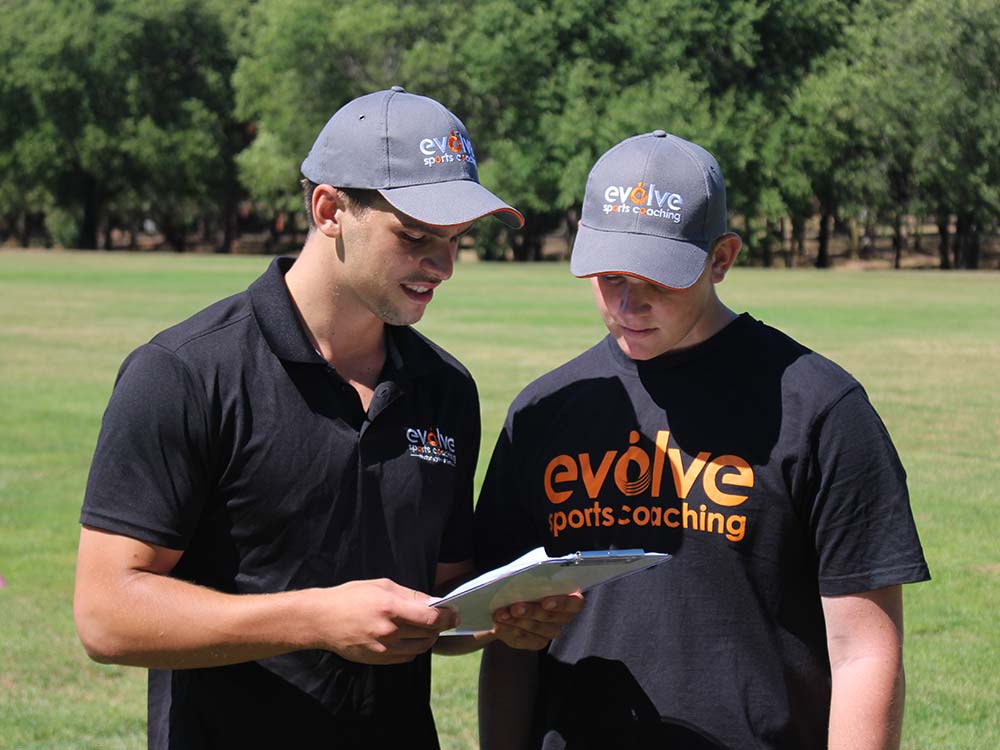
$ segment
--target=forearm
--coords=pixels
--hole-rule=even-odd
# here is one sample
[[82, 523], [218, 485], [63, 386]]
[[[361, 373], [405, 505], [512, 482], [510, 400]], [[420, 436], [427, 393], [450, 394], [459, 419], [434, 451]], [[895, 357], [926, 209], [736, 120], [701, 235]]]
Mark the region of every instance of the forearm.
[[98, 596], [77, 595], [76, 617], [79, 633], [89, 655], [97, 661], [153, 668], [191, 668], [217, 666], [259, 659], [314, 646], [310, 639], [310, 591], [301, 591], [261, 595], [237, 595], [225, 594], [155, 573], [137, 571], [113, 583]]
[[89, 655], [98, 661], [159, 668], [191, 668], [216, 666], [264, 658], [295, 650], [315, 648], [332, 651], [348, 660], [371, 664], [399, 664], [431, 649], [441, 632], [456, 626], [454, 613], [429, 606], [430, 596], [385, 579], [350, 581], [337, 586], [267, 594], [226, 594], [174, 578], [169, 575], [184, 553], [104, 531], [83, 527], [78, 554], [74, 611], [78, 633]]
[[900, 744], [905, 694], [905, 677], [901, 658], [894, 664], [875, 658], [858, 660], [838, 666], [833, 673], [829, 734], [829, 750], [898, 750]]
[[481, 663], [479, 686], [479, 729], [481, 750], [523, 750], [528, 747], [539, 682], [539, 656], [537, 652], [511, 649], [502, 643], [496, 641], [484, 649]]

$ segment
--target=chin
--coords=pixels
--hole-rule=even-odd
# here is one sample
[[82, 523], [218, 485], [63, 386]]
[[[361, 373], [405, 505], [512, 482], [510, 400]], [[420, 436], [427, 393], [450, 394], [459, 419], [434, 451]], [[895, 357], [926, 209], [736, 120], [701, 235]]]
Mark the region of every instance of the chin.
[[627, 341], [619, 340], [619, 345], [623, 352], [630, 358], [636, 361], [643, 361], [655, 358], [666, 352], [668, 348], [659, 347], [651, 343], [648, 345], [639, 345], [631, 346]]
[[386, 325], [400, 326], [411, 325], [419, 321], [423, 316], [425, 309], [421, 306], [398, 304], [394, 304], [388, 301], [383, 301], [379, 304], [370, 305], [369, 310]]
[[383, 322], [388, 325], [401, 326], [413, 325], [421, 320], [424, 313], [423, 309], [409, 312], [404, 311], [398, 310], [385, 311], [387, 312], [380, 316]]

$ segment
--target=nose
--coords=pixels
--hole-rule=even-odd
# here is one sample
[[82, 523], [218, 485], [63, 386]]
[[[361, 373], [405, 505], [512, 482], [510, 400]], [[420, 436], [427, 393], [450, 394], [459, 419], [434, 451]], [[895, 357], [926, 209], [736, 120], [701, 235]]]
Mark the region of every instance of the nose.
[[619, 309], [622, 314], [632, 315], [639, 314], [645, 311], [649, 306], [642, 284], [629, 279], [623, 286], [619, 303]]
[[448, 240], [434, 243], [434, 247], [421, 261], [421, 269], [436, 280], [443, 281], [450, 279], [453, 274], [454, 264], [457, 252], [457, 240]]

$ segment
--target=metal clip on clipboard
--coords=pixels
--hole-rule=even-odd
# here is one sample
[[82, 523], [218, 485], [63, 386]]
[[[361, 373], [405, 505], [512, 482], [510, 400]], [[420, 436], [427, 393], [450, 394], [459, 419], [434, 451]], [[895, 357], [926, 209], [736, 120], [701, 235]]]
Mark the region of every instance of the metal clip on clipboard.
[[594, 564], [609, 563], [618, 564], [635, 560], [642, 557], [647, 553], [641, 549], [609, 549], [609, 550], [575, 551], [563, 565], [578, 565], [582, 563]]

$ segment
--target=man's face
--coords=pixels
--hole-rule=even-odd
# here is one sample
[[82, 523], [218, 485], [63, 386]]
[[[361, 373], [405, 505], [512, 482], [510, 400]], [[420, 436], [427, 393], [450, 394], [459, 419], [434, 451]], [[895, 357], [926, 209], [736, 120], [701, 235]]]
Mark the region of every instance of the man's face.
[[696, 283], [687, 289], [674, 289], [660, 286], [645, 280], [621, 274], [594, 276], [591, 280], [596, 302], [603, 321], [623, 352], [633, 360], [647, 360], [672, 350], [687, 348], [704, 339], [716, 307], [716, 299], [711, 279], [711, 269], [707, 267]]
[[341, 240], [338, 247], [342, 268], [338, 293], [353, 293], [364, 307], [385, 323], [393, 325], [408, 325], [419, 321], [437, 286], [451, 277], [457, 252], [458, 238], [472, 227], [473, 222], [446, 227], [440, 227], [423, 224], [393, 208], [380, 196], [375, 204], [366, 210], [347, 209], [343, 211]]

